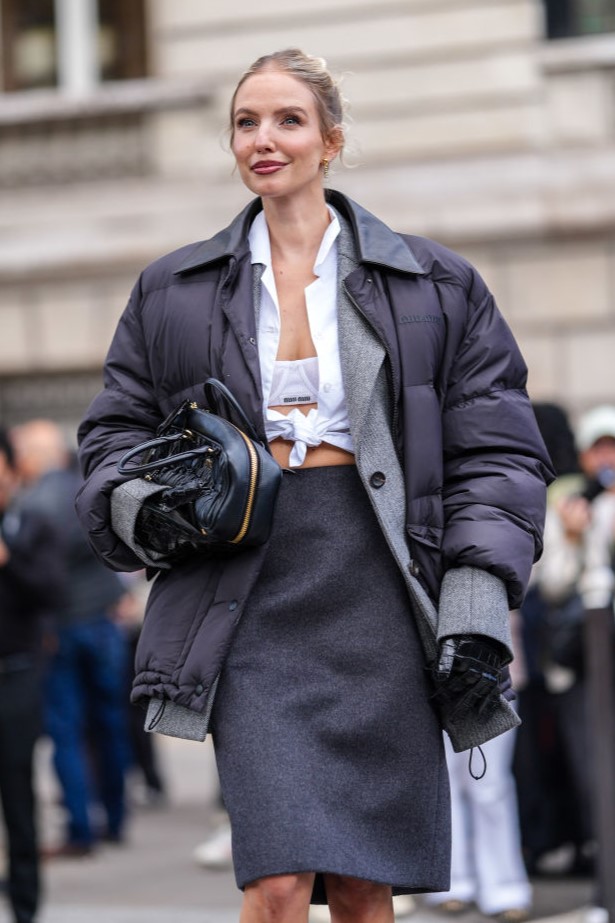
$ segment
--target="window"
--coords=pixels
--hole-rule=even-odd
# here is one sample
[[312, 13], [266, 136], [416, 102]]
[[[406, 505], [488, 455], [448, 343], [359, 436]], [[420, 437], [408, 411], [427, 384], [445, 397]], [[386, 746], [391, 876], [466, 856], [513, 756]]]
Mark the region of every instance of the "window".
[[4, 88], [8, 90], [19, 89], [28, 89], [55, 86], [57, 82], [57, 61], [54, 22], [54, 0], [23, 0], [23, 2], [2, 3], [2, 23], [3, 55], [5, 72], [4, 79]]
[[146, 75], [146, 53], [144, 0], [0, 0], [3, 68], [2, 89], [12, 91], [46, 88], [73, 89], [84, 77], [91, 82], [139, 78]]
[[102, 80], [134, 79], [146, 76], [145, 20], [143, 0], [99, 0], [99, 58]]
[[611, 32], [615, 32], [615, 0], [546, 0], [547, 34], [550, 39], [555, 39]]

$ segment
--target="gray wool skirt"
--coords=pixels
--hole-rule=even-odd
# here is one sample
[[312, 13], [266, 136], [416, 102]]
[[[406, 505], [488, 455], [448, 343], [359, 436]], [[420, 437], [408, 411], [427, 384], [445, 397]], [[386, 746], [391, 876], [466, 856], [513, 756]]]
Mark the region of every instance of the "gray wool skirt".
[[239, 888], [264, 876], [316, 871], [313, 903], [326, 902], [324, 874], [330, 873], [392, 885], [394, 893], [441, 891], [449, 888], [450, 808], [448, 781], [441, 730], [430, 697], [422, 651], [403, 578], [387, 546], [354, 465], [285, 471], [275, 514], [273, 536], [262, 573], [236, 631], [220, 681], [213, 712], [212, 731], [224, 803], [231, 819], [235, 875]]

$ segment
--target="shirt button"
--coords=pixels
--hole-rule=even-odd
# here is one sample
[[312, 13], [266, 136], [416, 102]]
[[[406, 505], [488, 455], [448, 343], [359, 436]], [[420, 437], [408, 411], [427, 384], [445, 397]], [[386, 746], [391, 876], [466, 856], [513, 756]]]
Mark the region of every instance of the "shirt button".
[[417, 577], [420, 575], [420, 567], [418, 563], [414, 561], [411, 561], [408, 568], [412, 576]]
[[376, 489], [381, 488], [385, 484], [386, 478], [383, 472], [379, 471], [375, 471], [371, 476], [369, 482], [372, 487]]
[[229, 603], [228, 607], [229, 611], [234, 611], [237, 609], [238, 603], [235, 599]]

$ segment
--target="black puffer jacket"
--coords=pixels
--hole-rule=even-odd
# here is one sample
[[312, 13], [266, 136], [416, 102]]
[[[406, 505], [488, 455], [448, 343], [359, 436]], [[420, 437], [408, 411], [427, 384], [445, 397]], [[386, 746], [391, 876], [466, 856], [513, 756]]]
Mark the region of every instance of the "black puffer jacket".
[[[511, 608], [519, 605], [533, 561], [540, 554], [546, 482], [551, 478], [549, 463], [525, 389], [527, 370], [512, 336], [479, 275], [464, 259], [425, 239], [399, 235], [346, 197], [332, 191], [329, 201], [351, 223], [361, 263], [344, 281], [347, 294], [387, 348], [392, 425], [404, 467], [407, 500], [406, 529], [416, 571], [433, 600], [437, 600], [443, 570], [466, 565], [490, 571], [506, 583]], [[123, 452], [152, 434], [164, 416], [186, 396], [203, 403], [202, 382], [211, 375], [228, 383], [259, 431], [263, 430], [261, 389], [253, 298], [253, 276], [246, 234], [261, 203], [257, 200], [215, 237], [163, 257], [146, 269], [136, 284], [109, 351], [105, 372], [105, 389], [94, 401], [79, 431], [84, 481], [77, 507], [95, 550], [113, 568], [127, 570], [143, 566], [133, 552], [116, 537], [110, 526], [109, 495], [122, 479], [115, 466]], [[206, 709], [208, 692], [217, 675], [266, 550], [254, 548], [228, 560], [193, 559], [157, 575], [151, 594], [138, 659], [134, 697], [160, 696], [197, 711]]]

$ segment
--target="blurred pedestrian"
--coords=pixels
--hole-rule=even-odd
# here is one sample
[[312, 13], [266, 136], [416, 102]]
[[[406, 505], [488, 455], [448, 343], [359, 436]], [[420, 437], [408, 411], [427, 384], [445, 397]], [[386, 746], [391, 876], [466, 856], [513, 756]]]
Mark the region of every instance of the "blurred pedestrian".
[[611, 605], [613, 592], [613, 550], [615, 515], [615, 406], [594, 407], [581, 417], [575, 434], [582, 476], [560, 487], [547, 512], [544, 557], [536, 568], [536, 584], [548, 608], [548, 627], [545, 643], [545, 672], [547, 687], [552, 694], [558, 730], [563, 744], [563, 755], [574, 789], [578, 828], [574, 833], [575, 860], [577, 867], [590, 869], [594, 849], [593, 800], [593, 756], [588, 731], [583, 631], [585, 609]]
[[75, 513], [74, 500], [81, 479], [60, 427], [50, 420], [33, 420], [15, 427], [12, 432], [18, 467], [25, 485], [20, 504], [25, 509], [38, 509], [51, 518], [60, 534], [68, 573], [68, 588], [65, 603], [54, 611], [57, 644], [48, 664], [45, 685], [45, 729], [53, 744], [53, 761], [67, 815], [66, 833], [62, 841], [45, 849], [46, 857], [81, 857], [89, 855], [99, 839], [120, 843], [124, 838], [126, 814], [125, 777], [130, 759], [126, 699], [127, 642], [122, 629], [115, 623], [114, 610], [126, 592], [120, 578], [102, 565], [92, 552]]
[[12, 448], [5, 431], [0, 430], [0, 794], [7, 845], [8, 867], [7, 894], [15, 923], [34, 923], [40, 898], [39, 854], [33, 760], [36, 742], [41, 732], [43, 645], [44, 619], [49, 607], [60, 604], [65, 590], [65, 569], [61, 547], [53, 525], [37, 510], [20, 510], [15, 503], [18, 481]]
[[[518, 711], [522, 722], [517, 734], [514, 760], [525, 862], [530, 874], [582, 872], [586, 863], [581, 853], [582, 827], [585, 822], [580, 816], [582, 809], [570, 771], [557, 715], [558, 704], [546, 678], [553, 668], [549, 648], [549, 636], [555, 612], [543, 596], [538, 578], [541, 563], [534, 567], [527, 593], [520, 610], [522, 651], [525, 668], [522, 681], [515, 684]], [[561, 405], [551, 402], [533, 402], [532, 407], [558, 479], [548, 489], [547, 505], [553, 510], [562, 497], [583, 492], [584, 486], [574, 434], [567, 410]]]
[[468, 772], [468, 754], [454, 752], [447, 738], [445, 743], [451, 790], [452, 812], [452, 842], [451, 887], [446, 891], [426, 896], [427, 904], [443, 912], [456, 915], [476, 904], [481, 913], [496, 917], [504, 923], [520, 923], [529, 917], [532, 901], [532, 889], [525, 866], [522, 851], [515, 780], [511, 770], [516, 730], [511, 730], [485, 743], [482, 747], [488, 770], [482, 778], [476, 779]]
[[[346, 196], [323, 187], [330, 167], [344, 145], [343, 104], [338, 86], [320, 59], [293, 48], [258, 59], [239, 81], [231, 105], [231, 147], [241, 179], [257, 198], [217, 236], [165, 257], [143, 272], [118, 327], [106, 364], [104, 392], [95, 399], [80, 429], [81, 457], [86, 479], [77, 504], [100, 557], [122, 571], [146, 565], [160, 572], [153, 583], [139, 646], [133, 696], [146, 704], [149, 729], [202, 741], [211, 726], [225, 807], [231, 819], [235, 876], [244, 893], [241, 923], [306, 922], [310, 903], [328, 903], [334, 921], [386, 923], [393, 919], [392, 894], [448, 887], [450, 811], [442, 723], [461, 750], [501, 733], [519, 721], [505, 696], [510, 648], [509, 610], [521, 599], [532, 562], [540, 552], [548, 463], [525, 390], [526, 368], [513, 337], [479, 275], [462, 258], [424, 239], [397, 234]], [[199, 553], [189, 543], [178, 561], [160, 533], [147, 532], [147, 514], [165, 507], [174, 480], [128, 478], [116, 469], [122, 453], [144, 441], [183, 398], [203, 402], [202, 382], [212, 375], [230, 386], [252, 426], [282, 469], [271, 538], [265, 546]], [[194, 516], [187, 497], [177, 515]]]

